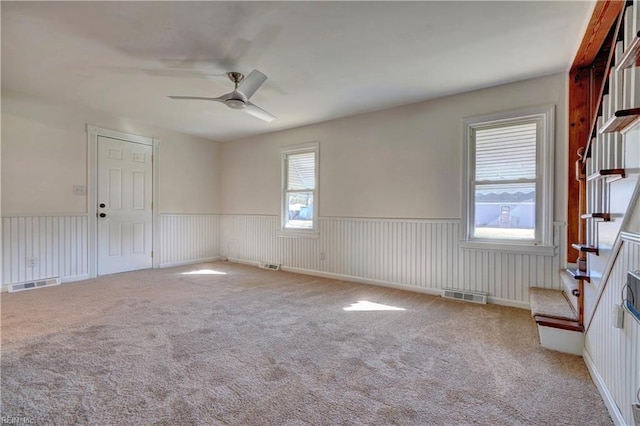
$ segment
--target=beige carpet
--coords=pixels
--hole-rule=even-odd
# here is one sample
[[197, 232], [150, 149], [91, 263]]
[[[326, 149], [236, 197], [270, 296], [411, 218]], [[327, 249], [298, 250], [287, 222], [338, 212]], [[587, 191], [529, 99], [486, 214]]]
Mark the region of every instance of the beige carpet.
[[578, 317], [574, 310], [562, 291], [542, 288], [530, 288], [529, 292], [530, 296], [531, 310], [532, 316], [537, 315], [542, 315], [548, 317], [572, 321], [578, 321]]
[[[126, 424], [187, 425], [231, 424], [236, 425], [336, 425], [411, 424], [564, 425], [611, 424], [610, 418], [581, 358], [539, 348], [534, 321], [526, 310], [445, 300], [425, 295], [219, 262], [205, 265], [121, 274], [52, 288], [2, 295], [1, 416], [27, 417], [41, 424], [121, 425]], [[201, 275], [181, 273], [203, 269], [225, 273]]]

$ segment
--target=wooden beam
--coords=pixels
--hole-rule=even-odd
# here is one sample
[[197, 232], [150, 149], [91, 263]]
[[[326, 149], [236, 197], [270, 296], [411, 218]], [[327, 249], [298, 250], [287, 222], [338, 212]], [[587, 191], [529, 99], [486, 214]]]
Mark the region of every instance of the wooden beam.
[[[581, 147], [585, 146], [589, 137], [591, 110], [591, 85], [590, 70], [586, 68], [571, 70], [569, 86], [569, 106], [568, 169], [569, 173], [578, 173], [580, 168], [575, 166], [576, 161], [580, 161], [580, 157], [577, 153]], [[581, 213], [580, 208], [580, 184], [578, 175], [569, 176], [567, 204], [568, 208], [567, 237], [569, 243], [567, 249], [567, 260], [574, 263], [580, 255], [578, 251], [571, 247], [570, 243], [584, 243], [581, 238], [579, 218]]]
[[572, 70], [585, 67], [589, 67], [594, 61], [609, 31], [616, 21], [625, 5], [625, 1], [613, 0], [606, 0], [604, 1], [597, 1], [591, 18], [572, 66]]

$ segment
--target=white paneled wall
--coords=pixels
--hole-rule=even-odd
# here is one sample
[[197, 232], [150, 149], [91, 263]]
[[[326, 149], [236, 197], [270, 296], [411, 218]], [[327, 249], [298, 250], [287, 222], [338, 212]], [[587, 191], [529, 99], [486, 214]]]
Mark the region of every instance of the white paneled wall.
[[[336, 277], [399, 286], [432, 293], [443, 288], [459, 288], [487, 292], [494, 302], [528, 306], [528, 286], [559, 288], [557, 272], [560, 268], [558, 257], [462, 249], [459, 245], [461, 228], [459, 220], [432, 220], [320, 218], [318, 238], [293, 238], [278, 236], [279, 220], [275, 215], [212, 215], [160, 214], [160, 266], [164, 267], [209, 260], [221, 257], [252, 263], [264, 262], [275, 263], [303, 272], [328, 274]], [[67, 280], [87, 277], [88, 271], [88, 232], [86, 215], [70, 216], [4, 217], [2, 221], [3, 231], [3, 285], [54, 276]], [[36, 267], [28, 267], [27, 258], [36, 258]], [[555, 227], [556, 236], [560, 231], [560, 226]]]
[[[86, 215], [66, 215], [64, 216], [30, 216], [2, 217], [3, 271], [3, 284], [16, 283], [51, 277], [59, 277], [69, 279], [85, 278], [88, 273], [88, 219]], [[33, 259], [33, 267], [28, 264], [28, 259]]]
[[[3, 268], [2, 285], [6, 285], [50, 277], [59, 277], [64, 281], [87, 278], [89, 273], [88, 224], [88, 215], [48, 215], [44, 216], [19, 216], [2, 218], [2, 257]], [[160, 266], [169, 266], [213, 259], [218, 256], [219, 220], [218, 215], [201, 215], [161, 214], [160, 219]], [[32, 258], [36, 261], [34, 267], [29, 266], [27, 261]]]
[[249, 215], [222, 215], [220, 219], [220, 228], [219, 253], [221, 257], [251, 261], [263, 261], [273, 263], [280, 263], [280, 240], [277, 236], [278, 221], [276, 216]]
[[323, 250], [326, 254], [325, 270], [344, 275], [367, 278], [379, 281], [397, 283], [422, 288], [437, 288], [441, 286], [453, 286], [459, 275], [458, 265], [454, 260], [457, 256], [459, 249], [459, 220], [428, 221], [422, 220], [326, 219], [320, 221]]
[[164, 267], [210, 260], [216, 258], [219, 252], [218, 246], [219, 224], [219, 219], [217, 215], [208, 215], [200, 214], [196, 215], [180, 214], [160, 214], [160, 266]]
[[[240, 261], [278, 263], [290, 268], [374, 282], [400, 285], [420, 291], [433, 291], [447, 287], [458, 288], [487, 292], [495, 302], [524, 306], [528, 305], [528, 286], [560, 287], [558, 276], [560, 261], [558, 256], [549, 256], [460, 249], [461, 229], [460, 220], [420, 220], [325, 218], [319, 220], [319, 238], [291, 238], [278, 236], [279, 220], [277, 216], [225, 215], [220, 218], [220, 256]], [[556, 225], [554, 232], [557, 237], [562, 233], [562, 225]], [[562, 253], [562, 247], [555, 252]]]
[[629, 314], [625, 312], [624, 329], [613, 328], [613, 317], [615, 306], [621, 303], [622, 288], [627, 279], [626, 272], [640, 269], [640, 241], [623, 240], [623, 244], [615, 262], [613, 270], [593, 317], [592, 323], [586, 333], [585, 340], [585, 349], [590, 358], [590, 366], [597, 374], [624, 418], [624, 424], [634, 424], [631, 408], [631, 403], [636, 403], [636, 393], [640, 387], [640, 324]]
[[558, 257], [528, 254], [473, 250], [464, 250], [462, 254], [463, 274], [464, 279], [460, 286], [465, 289], [485, 292], [496, 301], [519, 301], [528, 303], [529, 297], [529, 287], [540, 287], [560, 289], [558, 272], [560, 268]]

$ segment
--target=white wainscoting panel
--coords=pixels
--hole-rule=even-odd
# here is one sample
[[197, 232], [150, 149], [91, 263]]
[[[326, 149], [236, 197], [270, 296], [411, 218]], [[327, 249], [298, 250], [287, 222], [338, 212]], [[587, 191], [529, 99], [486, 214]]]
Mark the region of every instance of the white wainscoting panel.
[[[432, 292], [444, 288], [459, 288], [487, 292], [494, 302], [524, 306], [528, 305], [528, 286], [558, 287], [557, 271], [560, 267], [557, 257], [460, 249], [461, 228], [459, 220], [366, 219], [350, 218], [320, 218], [318, 238], [291, 238], [278, 236], [279, 222], [278, 216], [262, 215], [214, 215], [160, 214], [160, 266], [165, 267], [198, 262], [223, 257], [254, 263], [263, 262], [276, 263], [303, 271], [330, 274], [382, 283], [395, 284], [420, 291]], [[3, 285], [54, 276], [66, 279], [88, 276], [88, 223], [86, 215], [3, 217]], [[27, 267], [27, 258], [37, 258], [36, 267]]]
[[558, 256], [550, 256], [479, 250], [466, 250], [462, 250], [463, 280], [460, 284], [462, 289], [485, 292], [494, 299], [529, 302], [529, 287], [560, 288], [558, 273], [560, 266]]
[[620, 304], [623, 285], [625, 284], [627, 271], [632, 271], [640, 269], [640, 244], [624, 240], [615, 262], [614, 267], [596, 309], [590, 326], [585, 335], [585, 349], [588, 353], [593, 363], [590, 367], [595, 369], [603, 381], [610, 396], [615, 402], [624, 420], [624, 424], [634, 424], [631, 408], [631, 403], [636, 403], [636, 393], [640, 387], [640, 324], [629, 314], [625, 312], [624, 329], [618, 329], [613, 326], [614, 306]]
[[160, 214], [160, 267], [166, 267], [192, 263], [214, 259], [219, 256], [219, 219], [218, 215], [194, 214]]
[[[294, 238], [278, 236], [279, 220], [277, 216], [257, 215], [222, 215], [220, 219], [220, 256], [250, 263], [269, 262], [304, 271], [331, 274], [347, 277], [354, 277], [374, 282], [395, 284], [421, 291], [448, 288], [460, 288], [487, 292], [493, 301], [523, 307], [528, 305], [528, 286], [560, 288], [558, 273], [560, 266], [559, 255], [553, 256], [492, 252], [481, 250], [460, 250], [461, 230], [460, 220], [363, 219], [353, 218], [319, 218], [319, 238]], [[560, 244], [564, 224], [556, 224], [553, 231], [557, 237], [556, 244]], [[562, 247], [555, 251], [562, 254]]]
[[[459, 270], [457, 259], [459, 248], [459, 220], [405, 220], [336, 218], [338, 219], [320, 219], [320, 237], [321, 253], [314, 258], [320, 259], [323, 252], [326, 259], [317, 261], [317, 265], [299, 266], [305, 268], [385, 282], [396, 283], [426, 289], [452, 287], [458, 282]], [[284, 258], [297, 260], [293, 252]]]
[[[88, 217], [84, 215], [48, 215], [46, 216], [26, 216], [2, 217], [3, 271], [2, 284], [4, 285], [53, 277], [59, 277], [66, 280], [84, 278], [88, 275]], [[30, 257], [35, 259], [35, 266], [31, 267], [27, 262]]]
[[257, 262], [282, 263], [280, 256], [281, 248], [281, 238], [277, 238], [278, 220], [277, 216], [255, 215], [221, 215], [220, 220], [220, 230], [219, 253], [221, 257], [238, 259], [251, 262]]

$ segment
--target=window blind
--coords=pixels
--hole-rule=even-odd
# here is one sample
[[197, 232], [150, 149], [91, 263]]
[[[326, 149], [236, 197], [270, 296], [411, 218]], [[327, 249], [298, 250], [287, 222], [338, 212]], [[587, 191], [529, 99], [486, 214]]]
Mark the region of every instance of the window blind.
[[527, 179], [536, 179], [536, 144], [537, 134], [536, 123], [528, 123], [484, 129], [477, 129], [475, 135], [475, 181], [493, 181]]
[[315, 185], [315, 152], [305, 152], [307, 153], [289, 154], [287, 158], [287, 190], [301, 190], [314, 189]]

